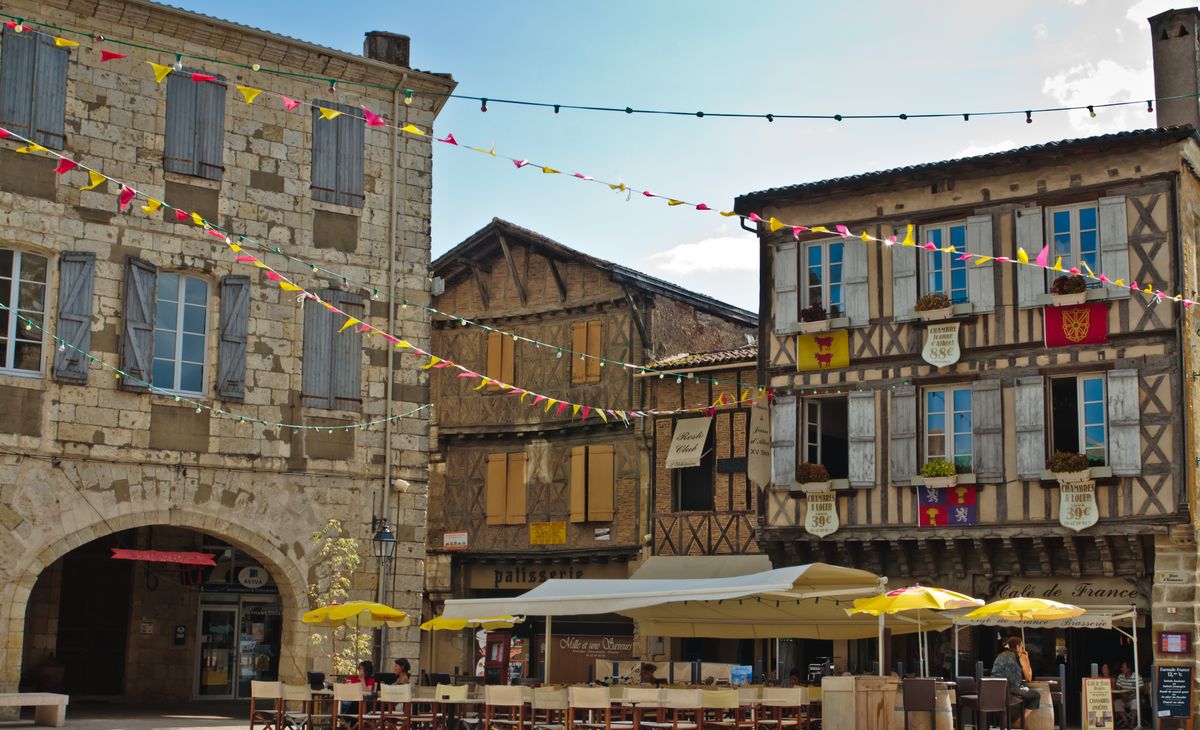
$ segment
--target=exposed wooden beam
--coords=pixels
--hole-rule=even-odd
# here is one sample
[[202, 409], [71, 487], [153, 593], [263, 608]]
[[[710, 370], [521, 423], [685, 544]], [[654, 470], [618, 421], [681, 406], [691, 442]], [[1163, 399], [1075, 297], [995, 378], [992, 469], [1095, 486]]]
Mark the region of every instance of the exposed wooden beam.
[[987, 545], [985, 540], [981, 538], [975, 538], [973, 541], [979, 562], [981, 563], [984, 569], [986, 577], [990, 578], [994, 578], [994, 568], [992, 559]]
[[1073, 535], [1065, 535], [1063, 539], [1065, 551], [1069, 560], [1071, 573], [1073, 577], [1080, 577], [1082, 573], [1081, 563], [1079, 555], [1078, 548]]
[[1035, 541], [1031, 540], [1033, 550], [1037, 553], [1043, 576], [1052, 576], [1054, 572], [1052, 568], [1050, 539], [1044, 536]]
[[[1003, 536], [1001, 539], [1001, 547], [1008, 552], [1010, 557], [1008, 562], [1010, 569], [1009, 575], [1023, 575], [1024, 573], [1019, 550], [1015, 546], [1013, 538], [1009, 536]], [[997, 563], [1001, 565], [1005, 565], [1004, 557], [998, 553], [997, 556]]]
[[642, 314], [628, 289], [623, 289], [624, 297], [627, 304], [631, 312], [631, 316], [638, 331], [644, 349], [650, 348], [650, 341], [647, 328]]
[[1139, 577], [1146, 575], [1146, 562], [1144, 549], [1141, 536], [1138, 534], [1130, 534], [1125, 537], [1131, 554], [1135, 563], [1135, 574]]
[[954, 563], [955, 569], [955, 577], [962, 578], [966, 576], [965, 562], [962, 548], [957, 539], [947, 538], [944, 541], [946, 547], [946, 551], [951, 557]]
[[1098, 535], [1093, 538], [1099, 552], [1104, 572], [1106, 576], [1115, 576], [1115, 567], [1113, 561], [1112, 551], [1108, 536]]
[[480, 272], [479, 268], [475, 266], [470, 267], [475, 282], [478, 288], [482, 306], [485, 309], [490, 308], [490, 302], [486, 285]]
[[899, 564], [906, 575], [911, 576], [913, 568], [907, 552], [902, 541], [894, 539], [888, 542], [892, 550], [897, 556]]
[[504, 236], [497, 233], [497, 238], [506, 261], [522, 306], [527, 305], [527, 298], [525, 289], [521, 280], [510, 249]]
[[547, 257], [546, 260], [559, 293], [561, 302], [567, 301], [567, 291], [566, 286], [562, 277], [553, 258]]

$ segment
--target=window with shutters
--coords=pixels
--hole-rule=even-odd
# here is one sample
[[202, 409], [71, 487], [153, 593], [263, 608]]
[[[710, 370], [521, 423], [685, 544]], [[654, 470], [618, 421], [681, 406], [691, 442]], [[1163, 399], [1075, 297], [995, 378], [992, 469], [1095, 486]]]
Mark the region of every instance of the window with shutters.
[[571, 447], [571, 460], [569, 508], [571, 522], [612, 522], [614, 513], [615, 475], [614, 447], [610, 444]]
[[[1088, 204], [1049, 208], [1046, 212], [1047, 238], [1049, 242], [1049, 261], [1052, 265], [1061, 259], [1063, 270], [1076, 268], [1086, 273], [1087, 269], [1097, 273], [1103, 271], [1100, 264], [1101, 248], [1097, 204]], [[1047, 282], [1052, 284], [1053, 279], [1067, 272], [1047, 271]], [[1088, 287], [1100, 287], [1101, 282], [1088, 279]]]
[[[43, 334], [37, 327], [46, 327], [45, 309], [47, 278], [47, 258], [19, 250], [0, 249], [0, 302], [6, 307], [0, 311], [0, 371], [29, 374], [42, 372]], [[14, 312], [34, 324], [22, 322]]]
[[[312, 196], [315, 200], [362, 208], [364, 204], [364, 133], [365, 125], [357, 108], [316, 99], [313, 103], [313, 116], [311, 183]], [[342, 112], [330, 120], [321, 114], [320, 108]]]
[[204, 391], [205, 367], [207, 343], [209, 296], [209, 285], [205, 280], [176, 273], [159, 273], [156, 286], [152, 382], [155, 387], [182, 393], [198, 394]]
[[802, 436], [799, 453], [801, 463], [821, 464], [825, 466], [832, 479], [847, 479], [849, 474], [848, 400], [844, 398], [826, 397], [822, 398], [809, 398], [801, 400], [800, 419], [800, 432]]
[[[487, 336], [485, 376], [491, 380], [511, 385], [515, 378], [514, 372], [515, 340], [498, 332], [489, 332]], [[487, 387], [489, 391], [499, 392], [501, 389], [494, 383], [489, 383]]]
[[213, 81], [193, 81], [190, 73], [203, 73], [194, 69], [185, 69], [184, 73], [168, 75], [167, 81], [166, 136], [164, 146], [164, 170], [219, 181], [223, 171], [223, 153], [226, 87], [224, 80], [218, 77]]
[[674, 469], [674, 511], [713, 511], [715, 507], [715, 436], [716, 428], [710, 426], [698, 466]]
[[526, 520], [526, 476], [527, 456], [525, 452], [493, 453], [487, 455], [486, 492], [486, 522], [490, 525], [503, 525], [524, 524]]
[[973, 425], [972, 390], [970, 386], [963, 387], [926, 388], [924, 392], [925, 460], [943, 459], [954, 464], [959, 473], [969, 473], [973, 471]]
[[[332, 313], [319, 303], [310, 299], [305, 301], [302, 376], [302, 401], [304, 406], [337, 410], [357, 410], [361, 409], [362, 334], [353, 326], [342, 329], [346, 319]], [[364, 315], [364, 300], [360, 296], [336, 289], [319, 289], [314, 292], [321, 300], [330, 304], [354, 318], [361, 320]]]
[[940, 249], [953, 247], [956, 252], [937, 251], [922, 251], [920, 259], [923, 274], [921, 278], [921, 294], [940, 293], [949, 297], [952, 303], [964, 303], [968, 301], [968, 275], [967, 262], [961, 259], [961, 252], [967, 251], [967, 226], [965, 221], [922, 226], [922, 241], [932, 243]]
[[2, 49], [3, 62], [0, 66], [0, 126], [48, 148], [63, 149], [65, 141], [65, 106], [68, 60], [68, 49], [55, 46], [53, 38], [45, 34], [24, 33], [18, 34], [6, 30], [2, 35]]
[[804, 245], [801, 265], [802, 303], [805, 308], [818, 304], [823, 307], [828, 318], [845, 316], [845, 307], [843, 296], [843, 260], [844, 244], [839, 240], [808, 242]]
[[572, 325], [572, 348], [574, 352], [571, 363], [571, 383], [576, 384], [596, 383], [600, 382], [602, 347], [602, 323], [598, 320], [592, 320], [587, 322], [577, 322]]
[[1051, 444], [1054, 451], [1083, 453], [1094, 467], [1106, 465], [1108, 455], [1106, 382], [1103, 374], [1089, 374], [1076, 376], [1052, 378], [1050, 382], [1051, 432]]

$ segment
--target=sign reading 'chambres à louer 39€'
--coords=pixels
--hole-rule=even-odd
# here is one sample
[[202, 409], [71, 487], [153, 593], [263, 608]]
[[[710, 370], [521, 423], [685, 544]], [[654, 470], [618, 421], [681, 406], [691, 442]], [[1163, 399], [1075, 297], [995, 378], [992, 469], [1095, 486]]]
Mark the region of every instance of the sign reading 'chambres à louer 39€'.
[[1099, 516], [1095, 493], [1095, 481], [1085, 481], [1083, 482], [1061, 484], [1059, 488], [1060, 504], [1060, 525], [1076, 531], [1083, 530], [1096, 524]]

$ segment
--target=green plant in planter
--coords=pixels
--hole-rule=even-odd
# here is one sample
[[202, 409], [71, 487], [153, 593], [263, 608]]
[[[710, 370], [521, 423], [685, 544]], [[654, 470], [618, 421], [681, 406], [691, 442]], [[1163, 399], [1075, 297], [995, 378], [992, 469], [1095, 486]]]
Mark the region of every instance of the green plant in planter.
[[801, 484], [825, 482], [830, 481], [830, 476], [825, 466], [821, 464], [803, 463], [798, 466], [796, 474], [796, 481]]
[[1047, 463], [1047, 469], [1054, 473], [1064, 473], [1079, 472], [1089, 470], [1091, 466], [1089, 459], [1085, 455], [1075, 452], [1055, 451], [1051, 456]]
[[944, 459], [936, 458], [927, 461], [921, 468], [921, 475], [925, 477], [940, 478], [956, 476], [958, 474], [958, 470], [954, 464]]
[[819, 303], [815, 303], [801, 310], [800, 317], [802, 322], [815, 322], [827, 320], [827, 313], [823, 306]]
[[942, 293], [938, 292], [932, 292], [921, 296], [913, 307], [916, 312], [933, 311], [950, 307], [952, 303], [949, 297]]
[[1083, 275], [1065, 275], [1056, 277], [1052, 283], [1051, 288], [1051, 293], [1057, 295], [1079, 294], [1085, 292], [1087, 288], [1087, 283]]

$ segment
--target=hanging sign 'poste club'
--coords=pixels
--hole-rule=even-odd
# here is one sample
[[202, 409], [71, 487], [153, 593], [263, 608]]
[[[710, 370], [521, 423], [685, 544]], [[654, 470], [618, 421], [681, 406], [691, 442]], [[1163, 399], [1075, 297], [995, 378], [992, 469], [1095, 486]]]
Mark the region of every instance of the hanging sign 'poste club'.
[[1059, 488], [1060, 500], [1060, 525], [1076, 531], [1080, 531], [1096, 524], [1098, 520], [1098, 507], [1095, 495], [1095, 481], [1088, 481], [1061, 484]]
[[930, 324], [926, 328], [925, 343], [921, 354], [924, 360], [935, 367], [947, 367], [957, 362], [960, 358], [959, 334], [960, 322]]
[[840, 526], [837, 507], [837, 495], [832, 491], [827, 489], [820, 491], [806, 492], [805, 497], [806, 504], [805, 527], [806, 531], [818, 537], [824, 537], [837, 531]]

